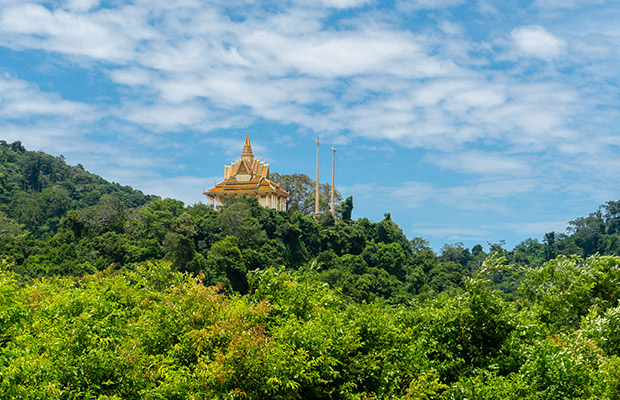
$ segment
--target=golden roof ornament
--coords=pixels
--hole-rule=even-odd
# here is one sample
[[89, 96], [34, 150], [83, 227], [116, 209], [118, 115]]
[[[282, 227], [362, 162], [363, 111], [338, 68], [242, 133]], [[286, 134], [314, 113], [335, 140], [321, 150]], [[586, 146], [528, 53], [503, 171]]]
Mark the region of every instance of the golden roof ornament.
[[250, 161], [254, 159], [249, 137], [249, 128], [246, 133], [246, 137], [242, 153], [242, 159]]

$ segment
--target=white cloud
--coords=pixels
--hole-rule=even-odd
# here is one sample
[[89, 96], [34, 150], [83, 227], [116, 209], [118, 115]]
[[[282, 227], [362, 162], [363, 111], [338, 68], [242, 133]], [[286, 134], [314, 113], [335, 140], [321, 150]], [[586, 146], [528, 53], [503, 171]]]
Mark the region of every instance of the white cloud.
[[46, 120], [43, 124], [22, 124], [2, 123], [2, 139], [9, 142], [20, 141], [29, 149], [49, 149], [46, 151], [54, 151], [58, 153], [66, 153], [67, 148], [81, 147], [78, 142], [79, 134], [74, 127], [66, 124], [55, 124], [52, 127]]
[[256, 64], [268, 69], [264, 72], [274, 73], [298, 72], [307, 75], [325, 77], [338, 77], [389, 70], [402, 63], [410, 61], [420, 54], [420, 48], [410, 35], [403, 32], [395, 32], [375, 30], [351, 32], [332, 32], [316, 33], [312, 36], [286, 37], [274, 32], [264, 31], [255, 31], [241, 38], [242, 53]]
[[447, 151], [462, 151], [463, 147], [478, 143], [482, 140], [493, 141], [509, 144], [511, 152], [518, 151], [526, 153], [541, 151], [549, 147], [556, 149], [561, 143], [572, 142], [580, 138], [568, 127], [580, 108], [579, 96], [573, 91], [560, 84], [530, 83], [504, 78], [500, 79], [480, 77], [476, 79], [430, 79], [420, 83], [406, 80], [392, 79], [393, 86], [386, 82], [380, 96], [367, 98], [349, 107], [334, 108], [333, 129], [350, 128], [355, 134], [375, 139], [387, 138], [409, 147], [422, 147]]
[[534, 7], [538, 7], [548, 9], [570, 9], [584, 7], [589, 6], [595, 4], [603, 4], [607, 0], [536, 0], [533, 4]]
[[521, 56], [539, 58], [548, 61], [558, 57], [564, 53], [566, 46], [566, 42], [562, 39], [554, 35], [541, 26], [529, 25], [531, 26], [522, 26], [514, 29], [511, 33], [517, 51]]
[[148, 85], [152, 85], [157, 77], [155, 76], [153, 72], [143, 68], [132, 66], [133, 67], [115, 69], [108, 72], [111, 79], [115, 82], [126, 85], [131, 86]]
[[45, 7], [37, 4], [26, 3], [21, 5], [2, 9], [0, 13], [0, 32], [2, 36], [0, 43], [15, 48], [32, 48], [58, 52], [73, 56], [85, 56], [100, 60], [120, 62], [127, 61], [132, 55], [139, 40], [153, 37], [153, 31], [145, 25], [146, 11], [130, 7], [123, 8], [122, 13], [109, 12], [105, 10], [87, 14], [79, 13], [72, 10], [49, 10]]
[[506, 203], [517, 197], [529, 195], [535, 190], [541, 190], [541, 183], [533, 179], [498, 179], [476, 182], [466, 182], [462, 185], [444, 189], [439, 192], [437, 198], [441, 203], [466, 210], [477, 210], [484, 209], [505, 212], [507, 209]]
[[[144, 10], [128, 7], [94, 11], [87, 14], [71, 14], [62, 10], [48, 10], [42, 7], [30, 10], [43, 27], [23, 21], [17, 25], [27, 25], [20, 36], [16, 27], [8, 30], [16, 41], [27, 47], [47, 46], [70, 55], [82, 54], [117, 64], [107, 72], [113, 81], [127, 85], [134, 91], [119, 116], [134, 124], [144, 124], [159, 132], [196, 128], [202, 124], [211, 128], [229, 126], [231, 118], [224, 116], [231, 112], [286, 123], [299, 124], [310, 129], [332, 132], [349, 129], [355, 134], [378, 139], [387, 138], [405, 145], [447, 149], [490, 136], [494, 139], [511, 137], [508, 133], [520, 130], [527, 132], [525, 142], [536, 131], [535, 139], [540, 138], [540, 132], [560, 131], [565, 115], [561, 99], [531, 106], [532, 100], [514, 90], [520, 82], [494, 82], [488, 77], [459, 66], [450, 58], [452, 53], [434, 54], [433, 38], [375, 24], [363, 24], [350, 30], [324, 30], [319, 22], [326, 14], [315, 9], [286, 9], [281, 13], [248, 18], [245, 22], [233, 22], [218, 8], [202, 9], [200, 3], [190, 3], [180, 6], [152, 5], [151, 14], [162, 17], [159, 32], [147, 24]], [[111, 42], [110, 53], [90, 54], [102, 42]], [[443, 30], [455, 35], [460, 30], [452, 23], [443, 21]], [[127, 32], [130, 28], [137, 31], [124, 41], [115, 40], [115, 34]], [[87, 50], [72, 37], [87, 37], [90, 42]], [[148, 104], [135, 102], [135, 96], [150, 96]], [[294, 32], [296, 25], [301, 27], [295, 34], [282, 34], [280, 29]], [[57, 42], [73, 44], [67, 48], [58, 48]], [[137, 63], [124, 66], [129, 58]], [[75, 22], [60, 27], [65, 20]], [[122, 50], [111, 54], [114, 47]]]
[[95, 108], [84, 103], [64, 100], [54, 93], [48, 93], [40, 91], [38, 87], [28, 82], [5, 75], [0, 77], [0, 116], [10, 120], [25, 118], [42, 116], [53, 117], [57, 116], [70, 117], [75, 121], [85, 121], [92, 120], [97, 114]]
[[565, 232], [569, 220], [573, 219], [573, 216], [562, 220], [550, 220], [530, 222], [523, 222], [507, 224], [503, 227], [519, 234], [532, 236], [541, 235], [550, 232]]
[[99, 0], [66, 0], [65, 5], [67, 9], [78, 11], [87, 11], [98, 6], [100, 2]]
[[488, 229], [471, 227], [466, 227], [451, 225], [439, 225], [417, 224], [412, 227], [411, 231], [417, 236], [430, 236], [439, 237], [448, 240], [485, 240], [493, 235], [493, 231]]
[[401, 10], [408, 11], [413, 11], [429, 9], [436, 9], [447, 8], [457, 6], [465, 3], [465, 0], [399, 0], [397, 3], [397, 8]]
[[530, 171], [528, 163], [513, 156], [502, 154], [491, 154], [478, 151], [469, 152], [454, 154], [439, 154], [429, 153], [423, 158], [426, 162], [434, 164], [447, 169], [466, 174], [472, 174], [492, 175], [496, 174], [517, 175], [528, 175]]
[[491, 0], [479, 0], [477, 6], [480, 13], [484, 15], [484, 14], [489, 15], [499, 15], [500, 13]]
[[121, 115], [127, 120], [142, 125], [149, 126], [153, 129], [167, 131], [176, 131], [196, 126], [205, 119], [205, 109], [194, 103], [180, 104], [163, 104], [145, 105], [137, 103], [128, 107], [123, 110]]
[[365, 5], [371, 2], [373, 0], [322, 0], [323, 4], [327, 6], [341, 8], [360, 7]]
[[145, 193], [157, 195], [163, 198], [172, 198], [181, 200], [187, 205], [194, 204], [200, 202], [206, 203], [206, 198], [202, 193], [203, 190], [207, 190], [211, 188], [215, 182], [220, 182], [222, 177], [208, 177], [186, 176], [179, 176], [171, 178], [164, 178], [157, 176], [155, 177], [148, 177], [135, 182], [135, 187], [140, 189]]
[[549, 190], [542, 182], [529, 178], [516, 178], [510, 179], [496, 178], [462, 182], [463, 183], [453, 186], [440, 186], [434, 183], [418, 181], [404, 181], [395, 186], [388, 186], [371, 182], [363, 184], [346, 186], [345, 189], [356, 197], [365, 198], [363, 197], [375, 198], [376, 193], [384, 193], [384, 201], [389, 201], [391, 205], [403, 209], [413, 209], [437, 205], [447, 206], [451, 209], [462, 210], [485, 210], [506, 213], [511, 208], [508, 204], [518, 197], [529, 197], [535, 192], [539, 193]]
[[506, 88], [501, 85], [473, 80], [446, 79], [433, 82], [421, 87], [414, 95], [414, 100], [416, 104], [430, 106], [443, 105], [444, 108], [458, 112], [464, 112], [471, 108], [479, 107], [488, 108], [500, 105], [506, 101]]

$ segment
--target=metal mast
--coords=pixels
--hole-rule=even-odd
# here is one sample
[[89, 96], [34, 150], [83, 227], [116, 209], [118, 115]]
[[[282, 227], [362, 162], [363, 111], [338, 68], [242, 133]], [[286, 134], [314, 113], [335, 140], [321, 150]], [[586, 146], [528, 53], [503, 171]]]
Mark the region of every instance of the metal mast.
[[332, 147], [332, 172], [331, 193], [331, 210], [332, 216], [335, 216], [334, 198], [335, 184], [335, 157], [336, 149]]
[[316, 173], [315, 194], [315, 214], [318, 215], [319, 213], [319, 145], [320, 141], [319, 143], [318, 133], [317, 135], [316, 144], [317, 144], [316, 165]]

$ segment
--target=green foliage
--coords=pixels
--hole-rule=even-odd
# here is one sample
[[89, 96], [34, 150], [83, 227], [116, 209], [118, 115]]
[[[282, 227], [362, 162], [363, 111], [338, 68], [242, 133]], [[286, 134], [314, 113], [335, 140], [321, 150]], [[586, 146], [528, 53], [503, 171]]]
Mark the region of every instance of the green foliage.
[[608, 256], [593, 256], [584, 260], [575, 256], [570, 258], [561, 256], [546, 263], [541, 268], [528, 271], [521, 290], [526, 297], [538, 307], [542, 321], [551, 324], [560, 329], [566, 329], [578, 326], [582, 317], [586, 316], [593, 307], [603, 310], [616, 306], [620, 295], [620, 258]]
[[339, 210], [341, 218], [345, 223], [350, 223], [354, 221], [352, 221], [353, 201], [353, 196], [348, 196], [345, 201], [340, 204]]
[[620, 356], [620, 306], [616, 306], [603, 311], [595, 309], [591, 310], [587, 317], [582, 320], [581, 325], [584, 335], [597, 342], [597, 346], [610, 355]]
[[242, 253], [239, 248], [239, 240], [234, 236], [227, 236], [222, 240], [214, 243], [209, 252], [206, 261], [206, 270], [205, 268], [206, 281], [210, 284], [218, 284], [222, 286], [227, 290], [233, 290], [245, 292], [247, 289], [247, 268], [244, 262]]
[[[0, 391], [8, 398], [280, 398], [286, 399], [313, 398], [356, 399], [368, 398], [451, 399], [504, 397], [510, 399], [618, 398], [618, 307], [592, 312], [568, 332], [544, 323], [546, 299], [533, 299], [538, 303], [517, 307], [504, 301], [500, 293], [492, 288], [491, 275], [506, 268], [504, 259], [492, 254], [472, 277], [464, 279], [464, 289], [405, 306], [373, 302], [366, 304], [352, 303], [317, 279], [314, 271], [298, 272], [272, 268], [249, 272], [249, 294], [227, 297], [200, 282], [205, 278], [178, 273], [169, 262], [148, 262], [136, 265], [133, 271], [117, 272], [108, 270], [79, 278], [53, 278], [24, 285], [18, 282], [12, 265], [1, 259], [0, 264]], [[598, 286], [609, 288], [616, 263], [606, 257], [592, 260], [589, 267], [604, 273], [592, 274]], [[219, 260], [235, 262], [227, 267], [234, 270], [244, 264], [235, 237], [229, 236], [213, 250], [229, 254]], [[343, 255], [339, 261], [353, 270], [365, 266], [362, 256]]]
[[503, 242], [489, 244], [489, 255], [480, 244], [468, 249], [461, 243], [445, 245], [438, 256], [423, 238], [408, 239], [387, 213], [382, 221], [351, 220], [352, 197], [341, 203], [336, 220], [329, 212], [313, 217], [313, 182], [304, 176], [281, 176], [300, 189], [286, 213], [262, 208], [254, 198], [232, 199], [218, 212], [201, 203], [186, 207], [178, 200], [147, 197], [127, 187], [109, 183], [57, 158], [0, 141], [0, 388], [1, 398], [72, 398], [357, 399], [514, 399], [619, 398], [620, 388], [620, 202], [609, 202], [587, 217], [570, 222], [569, 234], [547, 232], [542, 241], [527, 239], [509, 251]]
[[167, 198], [163, 200], [159, 199], [154, 199], [145, 206], [140, 209], [139, 214], [140, 220], [142, 227], [142, 234], [146, 237], [153, 238], [161, 242], [170, 230], [172, 226], [174, 219], [180, 216], [183, 212], [183, 202], [176, 200]]
[[253, 216], [265, 210], [259, 206], [256, 198], [246, 199], [231, 201], [222, 209], [217, 218], [218, 225], [224, 235], [237, 237], [242, 247], [248, 247], [254, 245], [261, 245], [267, 238], [266, 233], [262, 230], [258, 219]]

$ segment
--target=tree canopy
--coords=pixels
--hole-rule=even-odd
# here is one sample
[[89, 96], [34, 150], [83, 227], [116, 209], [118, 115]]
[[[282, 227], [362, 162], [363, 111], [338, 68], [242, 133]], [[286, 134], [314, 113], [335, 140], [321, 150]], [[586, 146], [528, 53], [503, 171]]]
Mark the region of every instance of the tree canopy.
[[[321, 199], [322, 214], [314, 216], [313, 182], [303, 174], [276, 177], [294, 196], [285, 212], [261, 208], [255, 198], [235, 198], [217, 211], [203, 204], [185, 205], [178, 200], [147, 196], [128, 187], [110, 183], [78, 166], [68, 166], [63, 158], [26, 150], [19, 142], [0, 144], [0, 394], [7, 398], [53, 398], [166, 399], [171, 398], [272, 399], [466, 399], [559, 399], [576, 398], [617, 399], [620, 392], [620, 227], [620, 202], [609, 201], [589, 215], [570, 222], [566, 233], [548, 232], [541, 241], [529, 237], [510, 250], [501, 242], [467, 248], [463, 243], [447, 243], [437, 254], [422, 237], [409, 240], [387, 212], [383, 220], [352, 219], [353, 197], [340, 201], [335, 219]], [[328, 200], [329, 186], [323, 186], [322, 195]]]

